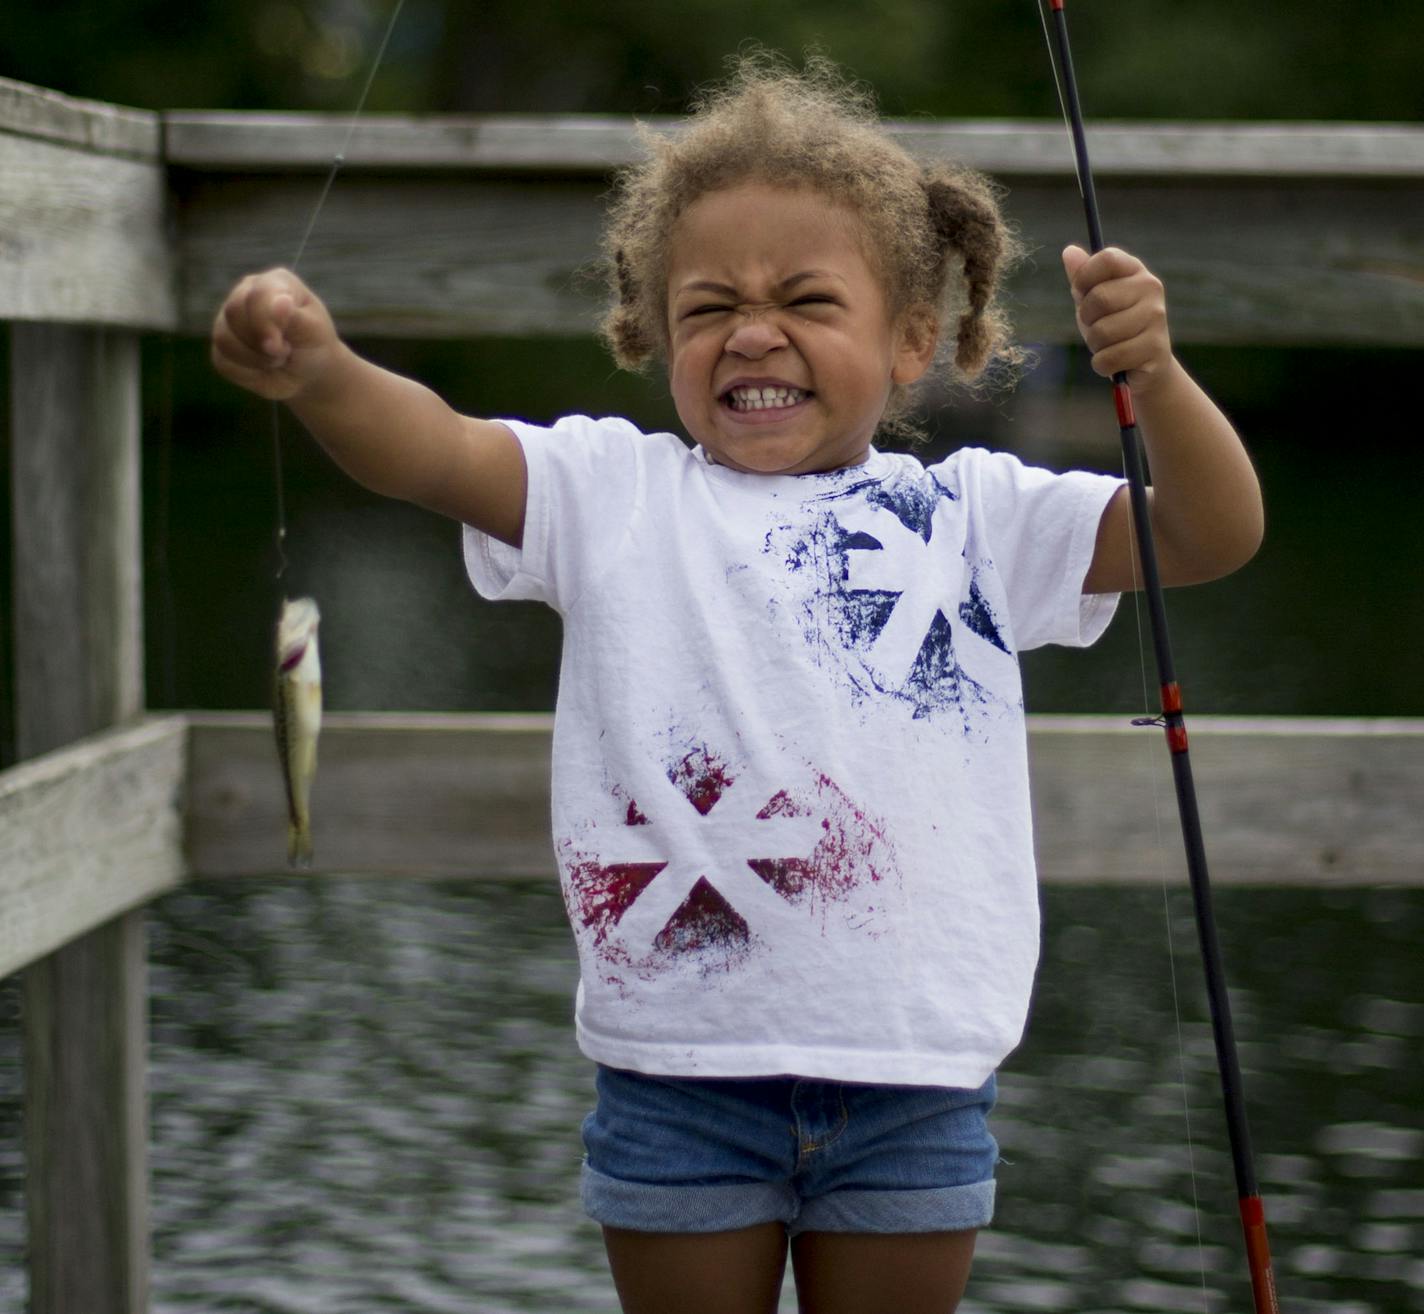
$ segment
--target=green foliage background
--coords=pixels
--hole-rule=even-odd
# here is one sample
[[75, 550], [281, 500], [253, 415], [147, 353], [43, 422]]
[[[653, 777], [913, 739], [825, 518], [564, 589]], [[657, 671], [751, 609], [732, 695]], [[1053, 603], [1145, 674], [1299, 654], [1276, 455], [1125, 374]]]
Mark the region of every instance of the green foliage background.
[[[1057, 113], [1034, 0], [891, 0], [772, 0], [754, 7], [717, 0], [553, 0], [407, 0], [370, 100], [370, 109], [407, 112], [528, 111], [680, 112], [692, 87], [718, 77], [725, 57], [749, 39], [792, 54], [813, 44], [879, 89], [886, 113], [943, 116], [1037, 116]], [[1076, 1], [1070, 10], [1080, 71], [1093, 117], [1414, 120], [1424, 112], [1424, 9], [1414, 0], [1260, 0]], [[0, 25], [0, 74], [82, 96], [149, 108], [344, 109], [372, 56], [395, 0], [198, 0], [50, 0], [9, 11]]]

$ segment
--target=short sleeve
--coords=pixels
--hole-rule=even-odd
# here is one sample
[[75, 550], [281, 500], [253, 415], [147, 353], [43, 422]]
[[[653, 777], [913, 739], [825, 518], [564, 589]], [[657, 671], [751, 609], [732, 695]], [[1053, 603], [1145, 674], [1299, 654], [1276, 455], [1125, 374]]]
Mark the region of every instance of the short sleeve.
[[971, 500], [971, 515], [1005, 588], [1016, 647], [1020, 652], [1048, 644], [1085, 647], [1099, 639], [1114, 615], [1120, 594], [1083, 594], [1082, 585], [1092, 561], [1100, 520], [1110, 500], [1124, 482], [1119, 478], [1082, 471], [1059, 473], [1025, 464], [1012, 454], [967, 448], [960, 453], [959, 480], [964, 495]]
[[625, 419], [567, 416], [547, 428], [515, 420], [502, 420], [520, 443], [527, 467], [527, 491], [522, 546], [517, 549], [467, 525], [462, 531], [466, 570], [475, 589], [490, 600], [532, 599], [542, 601], [562, 612], [568, 610], [599, 571], [617, 556], [643, 495], [642, 446], [651, 440]]

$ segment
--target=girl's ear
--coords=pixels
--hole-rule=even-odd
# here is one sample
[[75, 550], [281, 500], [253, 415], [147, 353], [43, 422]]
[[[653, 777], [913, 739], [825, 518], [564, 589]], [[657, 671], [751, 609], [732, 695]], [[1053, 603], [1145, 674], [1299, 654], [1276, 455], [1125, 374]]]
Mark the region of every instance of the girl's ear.
[[892, 371], [892, 382], [903, 385], [915, 382], [925, 374], [932, 364], [938, 344], [940, 328], [939, 319], [927, 305], [910, 307], [902, 316], [898, 327], [896, 351]]

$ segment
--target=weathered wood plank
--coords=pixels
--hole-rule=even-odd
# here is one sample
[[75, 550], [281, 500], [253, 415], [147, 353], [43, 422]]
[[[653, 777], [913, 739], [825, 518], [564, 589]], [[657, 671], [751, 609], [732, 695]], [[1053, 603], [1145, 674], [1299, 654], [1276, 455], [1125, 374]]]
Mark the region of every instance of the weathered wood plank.
[[[1089, 132], [1095, 174], [1103, 176], [1303, 178], [1424, 178], [1424, 129], [1408, 123], [1264, 123], [1099, 122]], [[543, 174], [592, 173], [601, 176], [640, 157], [639, 129], [630, 118], [590, 115], [513, 115], [409, 116], [372, 114], [359, 120], [345, 150], [345, 167], [352, 169], [531, 171]], [[219, 173], [327, 168], [346, 142], [351, 119], [345, 114], [252, 113], [176, 111], [164, 114], [166, 154], [171, 165]], [[1061, 120], [956, 120], [952, 121], [890, 121], [889, 131], [918, 157], [955, 159], [1003, 177], [1073, 174], [1073, 158]], [[638, 120], [655, 133], [675, 131], [676, 119], [654, 116]]]
[[0, 133], [0, 319], [95, 324], [166, 330], [176, 325], [176, 274], [167, 233], [165, 175], [157, 162], [40, 139]]
[[[1305, 885], [1424, 884], [1424, 721], [1191, 717], [1191, 754], [1213, 883]], [[1034, 785], [1037, 842], [1045, 880], [1074, 882], [1156, 881], [1160, 870], [1173, 880], [1186, 878], [1169, 758], [1160, 732], [1098, 717], [1031, 717], [1030, 754]]]
[[127, 333], [46, 325], [16, 325], [11, 332], [12, 460], [17, 756], [23, 760], [137, 715], [142, 705], [142, 559], [139, 472], [139, 359], [137, 337]]
[[[1137, 251], [1165, 278], [1171, 295], [1174, 336], [1183, 343], [1424, 345], [1424, 180], [1331, 182], [1184, 179], [1174, 181], [1105, 179], [1098, 191], [1111, 238]], [[454, 174], [380, 177], [352, 173], [333, 187], [302, 261], [302, 273], [326, 297], [344, 332], [351, 336], [450, 337], [484, 334], [579, 335], [591, 332], [602, 310], [602, 288], [578, 274], [595, 260], [602, 215], [602, 183], [576, 180], [483, 180]], [[181, 317], [186, 332], [205, 333], [222, 296], [243, 273], [291, 261], [317, 192], [315, 180], [295, 176], [225, 179], [192, 174], [174, 183], [184, 284]], [[1017, 331], [1025, 341], [1051, 342], [1076, 340], [1056, 253], [1068, 241], [1082, 241], [1082, 212], [1072, 180], [1016, 183], [1008, 196], [1008, 210], [1037, 254], [1009, 284]]]
[[[1113, 124], [1096, 126], [1092, 145], [1110, 233], [1141, 252], [1169, 278], [1178, 341], [1417, 344], [1424, 335], [1424, 129], [1398, 124]], [[169, 114], [164, 155], [173, 171], [179, 245], [166, 242], [161, 176], [152, 163], [156, 118], [0, 81], [0, 222], [10, 239], [0, 250], [0, 317], [171, 328], [205, 334], [218, 299], [243, 271], [292, 260], [301, 230], [349, 125], [345, 115]], [[352, 335], [584, 334], [598, 317], [598, 293], [574, 276], [595, 254], [606, 176], [639, 153], [633, 121], [595, 116], [367, 116], [359, 124], [304, 265]], [[1064, 134], [1052, 121], [897, 123], [893, 129], [916, 154], [963, 159], [998, 176], [1010, 186], [1010, 209], [1032, 244], [1049, 252], [1080, 236], [1081, 223]], [[1054, 258], [1025, 269], [1011, 289], [1027, 341], [1073, 341]]]
[[176, 320], [176, 279], [165, 229], [165, 182], [162, 164], [162, 128], [159, 114], [74, 98], [7, 79], [0, 79], [0, 292], [0, 319], [172, 328]]
[[[1408, 123], [1258, 122], [1254, 123], [1097, 121], [1087, 129], [1094, 177], [1256, 179], [1424, 178], [1424, 129]], [[1007, 180], [1039, 174], [1073, 173], [1072, 150], [1061, 120], [995, 120], [982, 122], [894, 123], [890, 130], [918, 157], [957, 159]]]
[[25, 1037], [25, 1140], [30, 1314], [148, 1314], [149, 1265], [146, 1089], [147, 967], [143, 916], [138, 911], [116, 918], [78, 942], [45, 957], [26, 970], [23, 1010]]
[[[548, 829], [548, 769], [551, 723], [547, 717], [449, 716], [341, 716], [324, 729], [314, 808], [316, 871], [446, 875], [553, 875]], [[1224, 884], [1424, 884], [1424, 827], [1416, 801], [1424, 792], [1424, 722], [1229, 720], [1202, 717], [1192, 722], [1192, 746], [1215, 881]], [[1047, 882], [1134, 882], [1179, 879], [1183, 868], [1167, 756], [1159, 735], [1111, 717], [1033, 717], [1030, 736], [1041, 874]], [[187, 852], [195, 876], [256, 874], [283, 868], [285, 824], [270, 725], [262, 715], [193, 717]], [[1153, 798], [1154, 778], [1162, 820], [1160, 844]]]
[[124, 156], [157, 164], [162, 156], [162, 119], [157, 113], [71, 97], [56, 91], [0, 77], [0, 134], [26, 136], [85, 149], [95, 153]]
[[[1259, 125], [1111, 124], [1094, 129], [1093, 146], [1104, 216], [1111, 238], [1139, 252], [1168, 279], [1178, 341], [1226, 343], [1422, 343], [1424, 327], [1424, 129], [1403, 125]], [[303, 262], [303, 272], [326, 296], [348, 335], [451, 337], [485, 333], [570, 335], [590, 332], [600, 312], [600, 290], [576, 275], [595, 258], [607, 176], [639, 153], [632, 121], [572, 116], [409, 119], [368, 117], [359, 124]], [[182, 318], [186, 330], [205, 333], [219, 299], [243, 272], [291, 260], [324, 174], [342, 143], [345, 124], [339, 116], [190, 115], [170, 116], [167, 129], [184, 278]], [[958, 158], [989, 171], [1009, 185], [1008, 210], [1039, 255], [1010, 285], [1021, 336], [1030, 341], [1073, 341], [1077, 332], [1066, 306], [1056, 252], [1066, 241], [1082, 241], [1082, 217], [1067, 143], [1061, 125], [1021, 122], [896, 124], [894, 129], [918, 156]]]
[[[17, 754], [26, 759], [139, 715], [143, 702], [139, 439], [139, 358], [134, 334], [50, 325], [15, 325], [11, 335], [11, 430], [14, 557], [14, 649]], [[26, 1160], [31, 1314], [146, 1314], [148, 1288], [146, 962], [141, 911], [129, 910], [26, 968], [23, 981]]]
[[[554, 870], [549, 827], [549, 718], [502, 716], [348, 714], [325, 717], [312, 804], [316, 872], [369, 872], [399, 875], [545, 875]], [[285, 869], [285, 810], [270, 718], [260, 714], [195, 714], [191, 720], [187, 850], [191, 873], [200, 876], [254, 874]]]
[[93, 736], [0, 773], [0, 979], [11, 974], [126, 911], [141, 906], [183, 879], [183, 792], [187, 761], [186, 722], [174, 715]]
[[[364, 115], [352, 131], [349, 114], [326, 114], [169, 111], [164, 116], [166, 153], [170, 165], [181, 169], [226, 174], [327, 170], [344, 147], [344, 170], [535, 172], [546, 176], [566, 174], [601, 176], [640, 157], [637, 134], [632, 119], [589, 115]], [[664, 131], [671, 120], [653, 120]]]
[[[462, 178], [376, 177], [355, 174], [342, 177], [332, 190], [301, 262], [301, 272], [327, 301], [343, 332], [349, 336], [448, 338], [476, 334], [580, 336], [592, 332], [601, 308], [598, 291], [577, 276], [595, 257], [603, 209], [597, 184], [572, 180], [532, 182]], [[222, 297], [243, 273], [292, 261], [318, 192], [310, 179], [290, 176], [273, 178], [191, 179], [174, 183], [180, 257], [183, 270], [183, 329], [206, 333]]]
[[[1174, 339], [1185, 342], [1250, 345], [1419, 345], [1424, 337], [1424, 178], [1410, 183], [1217, 180], [1184, 179], [1176, 182], [1105, 180], [1098, 190], [1108, 240], [1138, 253], [1167, 283]], [[1013, 189], [1007, 203], [1038, 250], [1036, 265], [1012, 282], [1010, 294], [1019, 300], [1021, 332], [1033, 341], [1077, 341], [1072, 315], [1065, 315], [1058, 251], [1068, 242], [1084, 242], [1082, 208], [1075, 190], [1025, 183]]]

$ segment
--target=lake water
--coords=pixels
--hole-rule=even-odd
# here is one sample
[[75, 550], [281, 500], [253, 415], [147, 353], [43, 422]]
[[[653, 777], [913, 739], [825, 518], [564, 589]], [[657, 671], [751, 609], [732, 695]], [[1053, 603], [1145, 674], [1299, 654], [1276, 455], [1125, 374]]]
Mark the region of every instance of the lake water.
[[[577, 1205], [578, 1125], [591, 1100], [591, 1066], [576, 1052], [571, 1025], [573, 947], [553, 883], [279, 879], [193, 883], [150, 910], [155, 1314], [499, 1314], [505, 1311], [616, 1311], [598, 1233]], [[1004, 1070], [996, 1128], [1002, 1151], [999, 1216], [982, 1238], [964, 1314], [1243, 1310], [1250, 1302], [1188, 899], [1154, 889], [1052, 888], [1045, 892], [1046, 946], [1028, 1038]], [[1217, 896], [1283, 1308], [1294, 1314], [1400, 1314], [1424, 1310], [1424, 1008], [1418, 945], [1424, 937], [1424, 891], [1221, 890]], [[24, 1308], [15, 981], [0, 986], [0, 1311]]]

